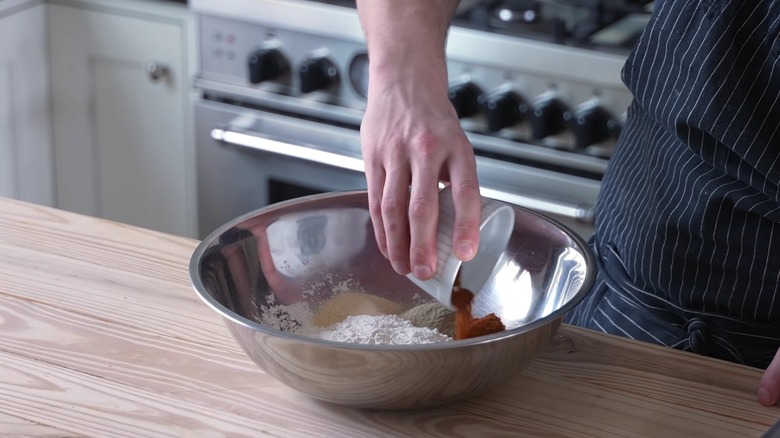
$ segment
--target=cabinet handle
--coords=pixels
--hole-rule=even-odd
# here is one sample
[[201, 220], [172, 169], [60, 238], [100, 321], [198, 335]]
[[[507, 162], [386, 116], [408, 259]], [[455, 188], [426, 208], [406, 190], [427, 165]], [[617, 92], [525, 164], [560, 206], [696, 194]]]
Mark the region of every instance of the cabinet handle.
[[163, 62], [154, 60], [151, 60], [146, 63], [145, 69], [149, 77], [153, 81], [157, 81], [169, 74], [169, 68], [167, 64]]
[[[362, 159], [320, 150], [314, 147], [295, 143], [284, 139], [261, 136], [257, 133], [231, 129], [213, 128], [210, 133], [211, 138], [218, 142], [265, 152], [291, 158], [300, 159], [355, 172], [365, 172], [364, 163]], [[554, 214], [573, 219], [576, 221], [594, 225], [594, 209], [593, 205], [568, 203], [483, 187], [479, 188], [483, 196], [499, 200], [548, 214]]]

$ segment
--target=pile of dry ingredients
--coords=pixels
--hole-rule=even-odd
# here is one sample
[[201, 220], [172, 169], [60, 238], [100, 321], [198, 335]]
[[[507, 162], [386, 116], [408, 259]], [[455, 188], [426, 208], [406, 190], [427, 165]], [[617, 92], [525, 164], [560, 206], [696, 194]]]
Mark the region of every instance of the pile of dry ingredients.
[[433, 329], [425, 327], [416, 327], [409, 321], [397, 315], [353, 315], [329, 328], [318, 333], [319, 337], [326, 340], [365, 344], [421, 344], [450, 341], [452, 338]]
[[403, 312], [401, 306], [384, 298], [364, 293], [334, 288], [337, 292], [334, 296], [324, 302], [313, 312], [305, 302], [289, 305], [275, 305], [272, 295], [268, 302], [260, 306], [257, 318], [259, 322], [283, 331], [316, 337], [327, 340], [363, 344], [420, 344], [451, 341], [454, 333], [455, 313], [437, 303], [427, 303], [419, 305]]

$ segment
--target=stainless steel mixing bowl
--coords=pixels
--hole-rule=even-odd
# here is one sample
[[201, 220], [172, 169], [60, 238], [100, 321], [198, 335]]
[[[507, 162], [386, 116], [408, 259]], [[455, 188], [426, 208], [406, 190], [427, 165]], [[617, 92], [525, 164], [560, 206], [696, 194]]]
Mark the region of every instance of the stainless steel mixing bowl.
[[474, 313], [478, 316], [494, 311], [505, 323], [507, 331], [472, 339], [426, 344], [392, 345], [355, 344], [330, 341], [284, 331], [262, 323], [264, 311], [305, 301], [314, 310], [344, 285], [391, 300], [405, 308], [434, 300], [405, 277], [396, 273], [375, 244], [365, 191], [315, 195], [275, 204], [238, 217], [213, 232], [200, 243], [190, 261], [190, 277], [197, 294], [222, 317], [233, 336], [249, 357], [264, 371], [293, 388], [321, 400], [358, 407], [389, 409], [433, 406], [458, 401], [484, 392], [517, 375], [532, 361], [559, 326], [566, 312], [578, 303], [592, 286], [595, 265], [585, 243], [574, 233], [550, 219], [520, 207], [514, 207], [516, 218], [513, 234], [492, 278], [474, 300]]

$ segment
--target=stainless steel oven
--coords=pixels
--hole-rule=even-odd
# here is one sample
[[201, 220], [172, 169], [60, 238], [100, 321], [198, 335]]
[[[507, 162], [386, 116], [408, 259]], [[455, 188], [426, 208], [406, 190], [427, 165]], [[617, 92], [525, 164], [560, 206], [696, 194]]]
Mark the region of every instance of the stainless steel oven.
[[298, 118], [250, 109], [238, 108], [229, 104], [204, 100], [198, 103], [196, 109], [199, 212], [199, 227], [202, 235], [239, 214], [276, 202], [309, 194], [365, 188], [366, 183], [362, 168], [359, 137], [354, 129], [310, 122], [302, 123]]
[[[196, 104], [199, 224], [200, 235], [245, 212], [286, 199], [313, 193], [366, 188], [360, 151], [359, 127], [365, 105], [368, 58], [353, 1], [195, 0], [190, 2], [200, 17], [200, 71], [195, 84], [200, 96]], [[593, 228], [593, 206], [630, 96], [620, 80], [620, 71], [628, 50], [619, 46], [603, 47], [561, 42], [558, 34], [550, 42], [536, 34], [509, 32], [506, 28], [527, 10], [508, 13], [498, 1], [473, 1], [460, 11], [448, 40], [450, 95], [476, 153], [482, 195], [521, 205], [557, 219], [587, 238]], [[504, 28], [480, 28], [478, 23], [499, 20]], [[641, 22], [637, 17], [627, 13], [623, 18]], [[626, 40], [612, 36], [608, 41]], [[536, 28], [541, 23], [526, 23]]]

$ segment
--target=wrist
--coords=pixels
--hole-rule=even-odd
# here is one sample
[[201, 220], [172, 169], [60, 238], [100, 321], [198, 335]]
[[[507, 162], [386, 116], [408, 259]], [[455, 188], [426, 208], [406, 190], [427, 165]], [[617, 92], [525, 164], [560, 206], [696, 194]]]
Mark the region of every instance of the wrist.
[[410, 79], [427, 82], [432, 81], [446, 81], [447, 75], [446, 59], [444, 53], [410, 53], [403, 50], [396, 51], [390, 50], [384, 50], [379, 54], [374, 55], [369, 51], [369, 77], [383, 82]]
[[445, 56], [445, 44], [449, 25], [458, 0], [357, 0], [358, 10], [365, 32], [368, 50], [370, 83], [389, 87], [396, 81], [411, 81], [433, 85], [440, 84], [446, 87], [447, 75]]

